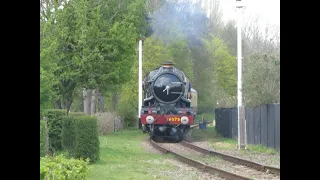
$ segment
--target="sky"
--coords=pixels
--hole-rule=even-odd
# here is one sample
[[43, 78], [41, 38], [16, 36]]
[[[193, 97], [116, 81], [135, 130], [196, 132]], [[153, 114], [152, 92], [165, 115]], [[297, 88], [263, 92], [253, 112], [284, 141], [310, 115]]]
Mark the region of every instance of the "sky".
[[[249, 18], [249, 17], [254, 18], [259, 17], [259, 22], [261, 26], [270, 25], [276, 25], [280, 26], [280, 0], [242, 0], [244, 5], [247, 7], [244, 10], [243, 16], [244, 20], [250, 19]], [[220, 6], [223, 14], [223, 18], [226, 22], [228, 20], [236, 19], [235, 4], [236, 0], [220, 0]]]

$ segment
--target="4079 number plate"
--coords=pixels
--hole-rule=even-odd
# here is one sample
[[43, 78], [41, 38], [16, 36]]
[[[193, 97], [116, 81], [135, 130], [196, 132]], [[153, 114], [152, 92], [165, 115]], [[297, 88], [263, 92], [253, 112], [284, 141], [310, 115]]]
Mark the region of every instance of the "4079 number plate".
[[174, 122], [177, 122], [181, 120], [180, 117], [170, 117], [169, 116], [168, 121]]

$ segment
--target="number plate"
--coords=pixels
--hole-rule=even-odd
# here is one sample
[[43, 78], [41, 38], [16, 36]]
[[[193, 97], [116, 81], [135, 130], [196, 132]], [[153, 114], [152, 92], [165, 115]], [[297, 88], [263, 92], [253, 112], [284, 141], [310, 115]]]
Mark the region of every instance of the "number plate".
[[173, 122], [179, 122], [180, 121], [180, 117], [170, 117], [169, 116], [168, 121]]

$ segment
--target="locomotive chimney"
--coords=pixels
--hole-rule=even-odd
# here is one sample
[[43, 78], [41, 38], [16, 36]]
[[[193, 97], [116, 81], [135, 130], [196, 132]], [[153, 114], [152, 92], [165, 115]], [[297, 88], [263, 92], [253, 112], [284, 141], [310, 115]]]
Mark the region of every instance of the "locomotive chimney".
[[165, 68], [173, 68], [174, 64], [173, 62], [165, 62], [161, 65]]

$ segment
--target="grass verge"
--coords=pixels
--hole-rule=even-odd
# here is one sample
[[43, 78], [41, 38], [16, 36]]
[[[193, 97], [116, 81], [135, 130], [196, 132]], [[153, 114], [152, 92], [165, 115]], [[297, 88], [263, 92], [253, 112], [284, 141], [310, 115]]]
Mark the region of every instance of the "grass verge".
[[151, 153], [144, 149], [141, 144], [147, 136], [146, 134], [142, 134], [140, 130], [124, 130], [124, 131], [112, 133], [112, 134], [104, 136], [100, 136], [100, 160], [91, 166], [93, 167], [88, 176], [88, 180], [127, 180], [131, 179], [133, 180], [137, 179], [141, 180], [160, 179], [172, 179], [170, 172], [178, 171], [179, 167], [172, 165], [163, 159], [171, 157], [168, 155], [163, 155], [156, 153]]
[[[191, 134], [191, 138], [192, 140], [201, 141], [208, 141], [211, 146], [212, 147], [217, 150], [232, 150], [236, 149], [238, 143], [236, 139], [226, 138], [223, 137], [217, 133], [214, 126], [210, 125], [208, 125], [206, 130], [201, 130], [197, 128], [192, 130]], [[275, 149], [269, 148], [262, 145], [247, 145], [248, 149], [252, 152], [258, 153], [275, 154], [280, 154]], [[247, 150], [243, 150], [244, 153]]]

